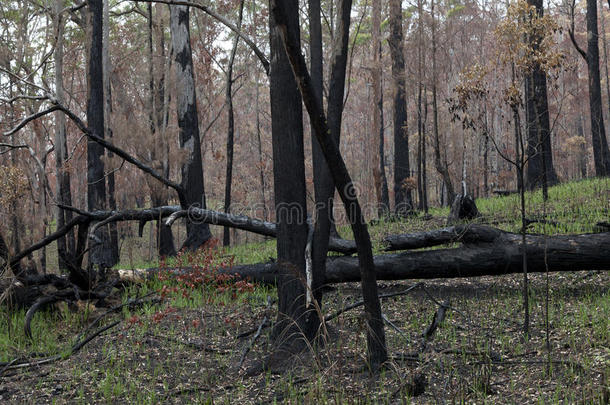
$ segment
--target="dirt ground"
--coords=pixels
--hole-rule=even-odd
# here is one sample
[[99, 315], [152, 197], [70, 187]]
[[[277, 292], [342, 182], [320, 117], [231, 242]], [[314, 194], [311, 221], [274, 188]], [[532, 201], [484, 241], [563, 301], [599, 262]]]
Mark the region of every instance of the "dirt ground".
[[[17, 370], [4, 370], [0, 379], [0, 403], [408, 403], [422, 404], [433, 403], [608, 403], [610, 396], [610, 274], [606, 272], [576, 272], [549, 274], [549, 353], [546, 338], [546, 274], [530, 275], [531, 333], [526, 341], [522, 331], [523, 315], [520, 275], [471, 279], [427, 280], [405, 294], [383, 300], [382, 307], [387, 320], [386, 333], [390, 359], [379, 376], [371, 377], [366, 364], [366, 340], [361, 307], [346, 312], [329, 322], [322, 331], [324, 346], [307, 349], [298, 356], [278, 356], [271, 342], [269, 328], [263, 328], [258, 339], [253, 340], [254, 333], [238, 339], [240, 333], [256, 330], [265, 317], [272, 320], [276, 315], [263, 298], [192, 308], [172, 309], [113, 316], [107, 320], [123, 319], [121, 323], [94, 339], [75, 355], [48, 364]], [[359, 284], [344, 284], [333, 288], [325, 297], [324, 311], [327, 315], [360, 299]], [[428, 342], [422, 337], [442, 302], [448, 302], [445, 320]], [[380, 294], [403, 291], [418, 281], [380, 283]], [[243, 355], [251, 344], [252, 350]]]

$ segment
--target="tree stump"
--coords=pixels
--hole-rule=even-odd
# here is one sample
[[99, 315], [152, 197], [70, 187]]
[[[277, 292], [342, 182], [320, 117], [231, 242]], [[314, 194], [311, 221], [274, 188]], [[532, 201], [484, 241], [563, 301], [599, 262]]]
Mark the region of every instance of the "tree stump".
[[460, 222], [464, 220], [470, 220], [474, 219], [479, 216], [479, 213], [474, 200], [471, 196], [458, 194], [455, 199], [451, 207], [450, 212], [447, 219], [447, 225], [452, 225]]

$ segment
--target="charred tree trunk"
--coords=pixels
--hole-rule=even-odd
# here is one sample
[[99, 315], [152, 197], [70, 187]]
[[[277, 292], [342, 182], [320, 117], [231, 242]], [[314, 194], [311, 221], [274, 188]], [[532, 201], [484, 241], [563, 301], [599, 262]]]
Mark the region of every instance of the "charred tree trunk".
[[381, 1], [375, 1], [372, 5], [372, 33], [373, 61], [371, 73], [373, 92], [373, 112], [372, 129], [373, 145], [377, 146], [377, 153], [373, 152], [373, 174], [378, 211], [378, 215], [380, 218], [386, 215], [389, 209], [388, 193], [387, 188], [387, 181], [385, 177], [384, 156], [383, 149], [384, 151], [383, 105], [382, 82], [381, 55]]
[[405, 66], [402, 24], [402, 9], [400, 0], [390, 0], [390, 27], [391, 33], [388, 39], [392, 61], [393, 115], [394, 150], [394, 199], [395, 205], [394, 212], [401, 217], [413, 211], [413, 205], [411, 189], [405, 182], [410, 176], [409, 152], [407, 118]]
[[[234, 145], [234, 116], [232, 88], [233, 80], [233, 67], [239, 41], [239, 36], [235, 35], [226, 74], [225, 102], [227, 107], [228, 121], [227, 133], [226, 156], [225, 199], [224, 212], [229, 214], [231, 203], [231, 191], [233, 167]], [[230, 229], [225, 227], [223, 231], [223, 246], [230, 246]], [[239, 13], [237, 26], [240, 31], [243, 17], [244, 0], [240, 0]]]
[[[112, 138], [113, 132], [111, 127], [112, 99], [110, 77], [110, 62], [109, 49], [110, 45], [109, 32], [109, 0], [103, 0], [103, 49], [102, 56], [104, 96], [104, 115], [105, 123], [104, 127], [107, 138]], [[119, 260], [118, 233], [116, 222], [109, 225], [110, 247], [112, 258], [112, 265], [116, 264]], [[107, 181], [108, 191], [107, 195], [108, 199], [108, 208], [115, 211], [117, 207], [115, 193], [115, 170], [110, 170], [107, 176]], [[107, 152], [109, 160], [113, 157], [113, 153], [109, 151]]]
[[447, 162], [441, 159], [440, 147], [440, 137], [438, 123], [437, 85], [437, 69], [436, 52], [437, 48], [436, 29], [436, 19], [434, 10], [435, 2], [436, 1], [432, 0], [431, 4], [432, 22], [432, 76], [433, 74], [432, 83], [433, 123], [434, 139], [434, 160], [435, 168], [442, 178], [447, 192], [447, 197], [450, 202], [455, 200], [456, 195], [452, 181], [449, 172]]
[[[175, 54], [177, 112], [179, 132], [180, 147], [188, 153], [186, 160], [182, 165], [181, 171], [182, 177], [181, 185], [184, 191], [184, 196], [179, 203], [185, 209], [194, 206], [205, 208], [206, 204], [204, 190], [203, 171], [198, 119], [194, 75], [190, 42], [189, 17], [189, 8], [186, 6], [170, 5], [170, 23], [172, 43]], [[182, 247], [189, 250], [196, 250], [212, 237], [208, 224], [199, 224], [187, 219], [187, 238]]]
[[[66, 130], [66, 122], [64, 113], [59, 111], [55, 113], [56, 130], [55, 131], [55, 155], [57, 187], [56, 196], [58, 203], [67, 206], [72, 206], [70, 184], [70, 172], [64, 169], [64, 163], [68, 156]], [[64, 23], [62, 19], [61, 12], [63, 8], [63, 0], [56, 0], [55, 5], [55, 21], [57, 33], [57, 39], [54, 52], [55, 68], [55, 95], [59, 103], [64, 103], [63, 70], [64, 40]], [[58, 260], [59, 269], [63, 271], [69, 270], [66, 260], [70, 261], [74, 260], [75, 246], [74, 232], [72, 231], [65, 236], [57, 240]], [[56, 213], [56, 220], [57, 228], [61, 228], [72, 219], [72, 213], [57, 206]]]
[[610, 155], [604, 125], [600, 79], [598, 33], [597, 16], [597, 4], [596, 0], [587, 0], [587, 47], [586, 58], [588, 67], [589, 81], [589, 96], [591, 120], [592, 139], [594, 156], [594, 160], [597, 176], [601, 177], [610, 175]]
[[[88, 77], [89, 91], [87, 107], [87, 120], [90, 132], [100, 138], [105, 138], [104, 119], [104, 87], [102, 58], [103, 50], [103, 0], [92, 0], [89, 2], [91, 39], [88, 66]], [[105, 148], [88, 138], [87, 145], [87, 198], [89, 211], [106, 209], [106, 182], [102, 158]], [[89, 263], [101, 269], [113, 266], [114, 260], [110, 237], [107, 227], [98, 228], [97, 236], [101, 243], [96, 243], [89, 251]]]
[[[159, 145], [160, 151], [156, 147], [151, 150], [151, 161], [155, 161], [158, 153], [165, 154], [160, 168], [166, 178], [169, 178], [168, 146], [165, 134], [167, 123], [167, 110], [165, 106], [165, 69], [163, 65], [165, 58], [165, 42], [164, 21], [160, 14], [160, 10], [156, 8], [156, 23], [153, 17], [153, 5], [148, 3], [149, 33], [149, 65], [150, 119], [151, 131], [153, 138], [157, 138], [152, 144]], [[156, 223], [156, 246], [159, 257], [175, 256], [176, 252], [172, 229], [159, 219]], [[151, 188], [151, 200], [154, 207], [168, 205], [168, 196], [164, 187], [161, 191], [158, 186]], [[162, 64], [155, 63], [153, 42], [156, 42]], [[155, 66], [160, 66], [157, 80], [155, 73]]]
[[[306, 196], [301, 97], [284, 48], [276, 17], [270, 12], [270, 45], [271, 53], [270, 76], [270, 95], [271, 105], [275, 203], [277, 222], [277, 252], [280, 274], [278, 285], [278, 321], [274, 330], [275, 339], [286, 347], [299, 350], [304, 342], [298, 337], [304, 335], [308, 339], [312, 339], [318, 331], [319, 317], [307, 315], [306, 296], [311, 292], [306, 290], [305, 259], [305, 252], [308, 230], [306, 214]], [[298, 0], [287, 0], [286, 23], [298, 27]]]
[[[322, 286], [325, 276], [325, 264], [328, 247], [330, 232], [333, 222], [332, 212], [334, 187], [323, 153], [315, 136], [315, 130], [311, 124], [312, 160], [316, 208], [312, 249], [312, 264], [311, 285], [313, 297], [317, 304], [321, 308], [323, 293]], [[320, 0], [308, 0], [310, 51], [310, 68], [315, 96], [319, 104], [323, 106], [323, 54], [321, 16], [321, 9]], [[339, 135], [334, 139], [339, 145]], [[341, 102], [343, 96], [341, 91]]]
[[[373, 372], [377, 372], [381, 366], [387, 359], [387, 352], [384, 328], [374, 268], [371, 240], [365, 220], [352, 182], [338, 147], [333, 139], [322, 108], [317, 102], [309, 74], [300, 47], [298, 18], [289, 18], [289, 9], [284, 1], [270, 0], [270, 9], [280, 34], [306, 108], [316, 132], [316, 136], [325, 157], [336, 188], [344, 204], [354, 234], [358, 252], [358, 258], [367, 326], [367, 342], [369, 366]], [[344, 6], [351, 8], [351, 0], [345, 0], [348, 4]], [[296, 13], [297, 7], [292, 7], [292, 13]]]

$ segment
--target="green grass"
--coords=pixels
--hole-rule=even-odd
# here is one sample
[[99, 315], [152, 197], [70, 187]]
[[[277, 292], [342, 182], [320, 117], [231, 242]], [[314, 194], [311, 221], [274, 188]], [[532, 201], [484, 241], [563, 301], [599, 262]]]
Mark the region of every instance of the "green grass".
[[[604, 375], [610, 375], [610, 298], [607, 273], [596, 273], [588, 279], [581, 273], [551, 274], [550, 314], [552, 357], [570, 363], [545, 365], [545, 275], [532, 275], [530, 297], [532, 336], [525, 342], [521, 336], [521, 292], [519, 275], [468, 280], [426, 281], [429, 291], [439, 299], [448, 299], [461, 313], [452, 310], [430, 344], [434, 348], [417, 364], [394, 361], [377, 381], [369, 381], [360, 371], [366, 346], [364, 323], [359, 310], [348, 312], [331, 322], [332, 337], [311, 363], [295, 361], [293, 369], [279, 375], [270, 373], [250, 378], [233, 369], [250, 339], [236, 340], [235, 335], [259, 325], [265, 315], [273, 319], [274, 311], [266, 309], [267, 295], [276, 298], [276, 289], [258, 286], [252, 292], [236, 293], [206, 285], [185, 292], [179, 288], [160, 303], [151, 303], [135, 309], [124, 308], [119, 315], [125, 322], [87, 345], [82, 352], [54, 364], [2, 379], [23, 388], [29, 380], [38, 392], [49, 392], [60, 401], [83, 403], [98, 402], [160, 403], [167, 402], [227, 403], [260, 401], [302, 403], [351, 402], [358, 398], [360, 403], [412, 403], [404, 383], [416, 371], [425, 373], [430, 380], [429, 395], [423, 402], [434, 402], [439, 396], [452, 403], [528, 403], [601, 402]], [[610, 179], [591, 179], [550, 188], [548, 202], [544, 203], [540, 192], [526, 194], [528, 217], [542, 217], [558, 222], [560, 226], [532, 227], [530, 231], [550, 234], [592, 232], [597, 221], [608, 221]], [[75, 338], [96, 315], [63, 307], [58, 311], [37, 313], [32, 324], [33, 340], [23, 334], [24, 310], [10, 311], [0, 308], [0, 362], [35, 353], [66, 353]], [[386, 327], [387, 341], [391, 352], [409, 353], [418, 351], [422, 332], [429, 324], [437, 308], [421, 290], [410, 295], [383, 301], [383, 311], [404, 333]], [[400, 221], [381, 221], [370, 227], [376, 252], [380, 252], [382, 239], [389, 234], [421, 231], [444, 226], [448, 208], [432, 208], [430, 220], [416, 216]], [[519, 230], [519, 195], [476, 200], [484, 220], [494, 219], [500, 228], [511, 231]], [[218, 251], [216, 259], [220, 261], [234, 257], [235, 263], [258, 263], [275, 257], [275, 239], [260, 243], [245, 244]], [[358, 299], [359, 287], [349, 283], [326, 295], [324, 310], [327, 314]], [[121, 302], [168, 287], [181, 287], [180, 281], [155, 279], [142, 284], [129, 286], [120, 298]], [[264, 358], [270, 338], [266, 330], [247, 358], [251, 360]], [[494, 352], [516, 363], [488, 368], [484, 360]], [[130, 262], [138, 267], [155, 267], [159, 264], [133, 256]], [[166, 261], [171, 266], [198, 264], [184, 256]], [[195, 350], [183, 342], [199, 342], [214, 351]], [[41, 403], [24, 387], [19, 398]], [[344, 238], [352, 236], [348, 226], [338, 229]], [[403, 289], [414, 280], [385, 287]], [[156, 321], [155, 315], [174, 308]], [[531, 358], [541, 363], [518, 363]], [[63, 391], [54, 391], [60, 380]]]

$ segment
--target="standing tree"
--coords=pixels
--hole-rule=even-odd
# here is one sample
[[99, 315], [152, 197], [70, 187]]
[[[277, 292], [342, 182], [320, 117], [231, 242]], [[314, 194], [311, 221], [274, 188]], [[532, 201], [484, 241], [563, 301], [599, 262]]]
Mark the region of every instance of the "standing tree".
[[[178, 5], [170, 5], [170, 26], [173, 50], [175, 54], [176, 98], [180, 147], [188, 153], [186, 160], [182, 165], [181, 170], [182, 177], [181, 186], [184, 191], [180, 203], [184, 210], [192, 206], [206, 208], [201, 150], [192, 55], [190, 41], [189, 18], [189, 7]], [[191, 250], [196, 250], [212, 237], [208, 224], [198, 222], [192, 218], [187, 218], [187, 238], [182, 247]]]
[[585, 52], [577, 43], [574, 33], [574, 20], [575, 0], [572, 0], [570, 10], [571, 24], [569, 32], [570, 37], [574, 46], [586, 62], [588, 68], [589, 84], [589, 97], [590, 115], [594, 161], [596, 171], [596, 175], [601, 177], [610, 175], [610, 154], [606, 137], [603, 116], [600, 76], [599, 61], [598, 29], [597, 20], [597, 4], [595, 0], [587, 0], [587, 10], [586, 14], [587, 26], [587, 51]]
[[[544, 198], [547, 199], [547, 188], [557, 183], [557, 177], [554, 170], [552, 154], [550, 124], [548, 102], [546, 72], [542, 66], [543, 62], [532, 59], [532, 64], [525, 78], [525, 93], [527, 144], [527, 157], [528, 161], [526, 177], [526, 185], [530, 190], [542, 186]], [[537, 29], [533, 23], [528, 33], [529, 48], [534, 54], [543, 46], [542, 42], [545, 38], [544, 33], [544, 27]], [[532, 7], [529, 17], [530, 21], [536, 15], [539, 20], [543, 15], [543, 0], [528, 0], [528, 5]]]
[[[165, 100], [166, 90], [165, 70], [164, 63], [166, 59], [165, 50], [165, 19], [160, 5], [155, 7], [154, 19], [153, 14], [153, 4], [149, 3], [147, 8], [148, 14], [148, 41], [149, 63], [148, 69], [149, 79], [149, 116], [153, 147], [150, 151], [150, 162], [159, 162], [156, 167], [165, 177], [169, 179], [169, 146], [165, 135], [167, 124], [167, 104]], [[162, 221], [156, 221], [157, 248], [159, 257], [174, 256], [176, 252], [172, 230]], [[168, 204], [168, 195], [167, 188], [156, 182], [149, 183], [151, 201], [153, 206], [163, 206]], [[156, 43], [158, 58], [155, 58], [153, 43]], [[162, 62], [157, 63], [157, 59]]]
[[[70, 186], [70, 175], [69, 171], [65, 169], [64, 165], [68, 155], [66, 131], [66, 121], [64, 113], [60, 111], [55, 113], [55, 144], [56, 182], [57, 186], [56, 197], [59, 204], [66, 206], [71, 206], [72, 202]], [[65, 101], [63, 80], [64, 28], [65, 23], [62, 18], [63, 0], [55, 0], [55, 27], [57, 39], [54, 51], [55, 73], [55, 93], [57, 101], [63, 104]], [[59, 270], [68, 270], [66, 261], [72, 261], [74, 256], [75, 246], [74, 231], [69, 231], [67, 235], [58, 239], [57, 244]], [[56, 221], [58, 229], [62, 227], [72, 219], [72, 212], [64, 209], [58, 206], [56, 212]]]
[[[103, 44], [103, 0], [90, 0], [89, 5], [90, 17], [90, 49], [88, 63], [88, 85], [87, 120], [90, 131], [99, 138], [105, 138], [104, 119], [104, 89], [102, 56]], [[106, 209], [106, 182], [102, 158], [105, 149], [95, 141], [88, 139], [87, 144], [87, 199], [89, 211], [102, 210]], [[89, 253], [89, 260], [91, 264], [100, 268], [110, 267], [115, 264], [110, 243], [110, 237], [107, 226], [98, 227], [96, 235], [101, 242], [93, 245]]]
[[[323, 153], [319, 143], [315, 136], [315, 128], [312, 124], [312, 153], [315, 197], [316, 203], [315, 226], [312, 245], [312, 274], [311, 287], [313, 291], [313, 298], [317, 301], [317, 305], [321, 307], [322, 291], [321, 287], [324, 282], [326, 261], [329, 238], [334, 226], [333, 209], [333, 197], [335, 189], [334, 183]], [[350, 2], [341, 0], [338, 5], [338, 10], [332, 58], [330, 70], [329, 89], [327, 104], [328, 123], [333, 140], [338, 147], [340, 138], [344, 100], [347, 61], [351, 6]], [[318, 0], [311, 0], [310, 5], [310, 27], [312, 84], [318, 104], [323, 106], [322, 95], [322, 67], [322, 35], [320, 19], [320, 4]]]
[[[276, 340], [289, 350], [301, 350], [303, 342], [299, 337], [310, 339], [317, 333], [319, 318], [315, 316], [307, 316], [306, 297], [311, 291], [306, 291], [305, 270], [305, 252], [308, 230], [306, 214], [306, 198], [302, 112], [302, 102], [282, 41], [274, 13], [269, 13], [271, 58], [270, 71], [270, 93], [271, 107], [274, 185], [277, 228], [277, 259], [279, 267], [278, 290], [278, 320], [274, 332]], [[288, 23], [298, 25], [298, 0], [286, 0], [288, 12], [287, 17]]]
[[390, 13], [389, 17], [390, 33], [388, 40], [392, 62], [393, 113], [394, 155], [394, 196], [395, 206], [394, 211], [397, 215], [404, 216], [413, 211], [413, 205], [411, 188], [407, 181], [410, 176], [409, 151], [407, 119], [406, 85], [404, 51], [401, 0], [390, 0]]
[[433, 144], [434, 150], [434, 162], [436, 170], [442, 176], [444, 187], [446, 188], [449, 204], [452, 204], [456, 195], [451, 178], [449, 173], [447, 161], [441, 158], [441, 146], [438, 121], [437, 85], [437, 45], [435, 7], [435, 0], [431, 0], [431, 21], [432, 59], [432, 96], [433, 118], [433, 130], [434, 140]]
[[389, 200], [387, 182], [385, 173], [384, 150], [383, 106], [381, 55], [382, 48], [381, 41], [381, 16], [382, 0], [372, 2], [372, 29], [373, 65], [371, 70], [371, 74], [373, 91], [373, 108], [372, 133], [373, 145], [377, 146], [378, 153], [373, 152], [374, 160], [373, 175], [378, 208], [378, 213], [379, 217], [387, 215], [389, 208]]
[[[368, 362], [373, 372], [377, 372], [381, 366], [387, 359], [387, 352], [385, 334], [378, 291], [370, 237], [364, 216], [353, 184], [337, 145], [333, 140], [331, 130], [327, 122], [322, 106], [318, 104], [306, 64], [300, 48], [300, 31], [298, 20], [297, 7], [287, 7], [286, 1], [270, 0], [270, 8], [273, 22], [272, 27], [283, 43], [297, 84], [310, 117], [318, 141], [323, 152], [336, 188], [343, 203], [353, 231], [358, 253], [362, 290], [367, 326], [367, 334]], [[351, 0], [344, 0], [347, 4], [342, 6], [351, 9]]]
[[[226, 72], [225, 102], [227, 109], [227, 118], [228, 122], [227, 129], [226, 159], [225, 196], [224, 212], [229, 214], [231, 202], [231, 191], [233, 167], [234, 145], [234, 125], [233, 90], [233, 67], [239, 41], [239, 35], [235, 35]], [[238, 30], [241, 30], [243, 16], [244, 0], [240, 0], [239, 13], [237, 26]], [[223, 233], [223, 246], [230, 246], [230, 231], [229, 227], [225, 227]]]

